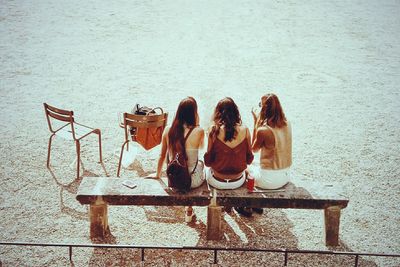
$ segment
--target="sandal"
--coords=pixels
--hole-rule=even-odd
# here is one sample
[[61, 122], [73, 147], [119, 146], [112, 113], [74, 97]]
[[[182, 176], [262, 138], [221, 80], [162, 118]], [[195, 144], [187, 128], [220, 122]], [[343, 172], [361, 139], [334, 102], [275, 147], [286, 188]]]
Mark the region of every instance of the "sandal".
[[263, 214], [263, 208], [252, 208], [253, 211], [259, 214]]
[[193, 209], [192, 207], [185, 207], [185, 221], [186, 223], [190, 223], [194, 221], [196, 219], [196, 215], [194, 214]]

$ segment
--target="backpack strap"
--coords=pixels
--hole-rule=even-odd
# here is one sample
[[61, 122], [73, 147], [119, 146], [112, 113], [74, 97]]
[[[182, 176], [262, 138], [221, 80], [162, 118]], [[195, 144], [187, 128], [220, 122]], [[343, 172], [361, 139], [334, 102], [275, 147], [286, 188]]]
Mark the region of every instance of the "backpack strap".
[[[195, 127], [191, 128], [190, 128], [188, 133], [187, 134], [184, 138], [184, 144], [185, 144], [187, 139], [194, 129]], [[170, 162], [169, 157], [169, 153], [167, 153], [167, 164]], [[196, 163], [196, 168], [197, 166], [197, 161]], [[194, 171], [193, 169], [193, 171], [192, 174]]]
[[188, 138], [190, 134], [191, 134], [195, 127], [191, 128], [190, 128], [188, 133], [187, 134], [184, 139], [184, 143], [186, 143], [186, 141]]
[[192, 176], [196, 169], [198, 164], [198, 158], [196, 161], [196, 165], [195, 166], [190, 174]]

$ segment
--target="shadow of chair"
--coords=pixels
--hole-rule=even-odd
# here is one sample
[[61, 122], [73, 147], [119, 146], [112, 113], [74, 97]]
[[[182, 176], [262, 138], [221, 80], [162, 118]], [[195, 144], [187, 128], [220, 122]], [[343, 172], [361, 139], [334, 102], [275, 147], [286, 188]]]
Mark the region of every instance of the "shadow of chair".
[[74, 115], [73, 111], [64, 110], [51, 106], [44, 102], [44, 107], [47, 120], [49, 128], [51, 135], [49, 139], [48, 149], [47, 164], [47, 168], [50, 168], [50, 157], [52, 140], [54, 136], [58, 136], [66, 140], [75, 142], [77, 155], [77, 178], [79, 178], [80, 166], [81, 161], [80, 154], [80, 141], [87, 136], [93, 133], [98, 135], [99, 149], [99, 153], [100, 163], [102, 163], [102, 154], [101, 137], [101, 133], [100, 129], [95, 129], [76, 122], [75, 123]]
[[[122, 146], [120, 154], [117, 172], [118, 178], [120, 175], [121, 164], [123, 156], [125, 145], [127, 151], [129, 151], [129, 147], [130, 137], [134, 141], [140, 143], [145, 149], [149, 149], [160, 143], [162, 134], [167, 122], [168, 113], [164, 113], [155, 115], [139, 115], [127, 113], [123, 113], [123, 120], [120, 124], [120, 127], [124, 128], [124, 132], [125, 140]], [[146, 146], [147, 143], [150, 146]]]
[[[62, 183], [59, 178], [57, 178], [56, 174], [50, 169], [48, 169], [55, 183], [60, 189], [60, 211], [65, 214], [69, 215], [74, 218], [80, 220], [88, 220], [88, 215], [87, 217], [88, 211], [88, 207], [86, 207], [86, 212], [79, 211], [71, 206], [66, 204], [70, 204], [72, 203], [67, 203], [64, 199], [64, 192], [68, 192], [71, 196], [75, 197], [76, 194], [78, 190], [78, 188], [82, 180], [82, 177], [79, 177], [69, 183]], [[84, 174], [86, 174], [86, 176], [97, 176], [96, 174], [84, 171]]]

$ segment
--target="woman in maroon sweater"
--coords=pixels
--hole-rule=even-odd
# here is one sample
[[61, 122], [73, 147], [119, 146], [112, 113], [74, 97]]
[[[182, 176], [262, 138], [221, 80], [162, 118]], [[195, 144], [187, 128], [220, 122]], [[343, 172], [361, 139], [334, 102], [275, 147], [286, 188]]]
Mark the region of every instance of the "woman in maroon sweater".
[[[237, 106], [231, 98], [227, 97], [218, 102], [214, 112], [213, 121], [213, 125], [209, 131], [208, 140], [208, 149], [204, 156], [205, 166], [210, 167], [206, 172], [206, 179], [210, 185], [218, 189], [235, 189], [241, 187], [245, 181], [247, 165], [252, 163], [254, 156], [251, 150], [251, 136], [248, 128], [242, 124], [241, 117]], [[247, 213], [243, 214], [243, 207], [236, 210], [243, 215], [250, 215]]]

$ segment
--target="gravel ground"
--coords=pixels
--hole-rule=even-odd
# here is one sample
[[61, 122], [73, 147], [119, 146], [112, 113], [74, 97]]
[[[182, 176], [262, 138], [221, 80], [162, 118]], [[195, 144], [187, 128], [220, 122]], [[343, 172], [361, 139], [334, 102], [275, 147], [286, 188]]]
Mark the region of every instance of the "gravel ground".
[[[183, 223], [183, 207], [110, 207], [109, 222], [113, 235], [107, 243], [120, 244], [168, 246], [215, 246], [331, 250], [379, 253], [400, 253], [400, 187], [399, 183], [400, 167], [400, 99], [398, 86], [400, 82], [400, 1], [261, 1], [126, 1], [122, 0], [108, 1], [6, 1], [0, 0], [0, 187], [0, 240], [52, 243], [90, 243], [87, 208], [74, 200], [81, 178], [76, 180], [73, 162], [75, 156], [74, 145], [57, 138], [53, 143], [51, 172], [45, 166], [49, 133], [42, 106], [43, 102], [75, 111], [77, 121], [102, 129], [105, 168], [95, 162], [98, 158], [95, 136], [85, 139], [82, 144], [83, 177], [116, 175], [117, 161], [115, 154], [123, 143], [123, 134], [117, 123], [117, 113], [130, 110], [135, 103], [163, 107], [172, 116], [180, 100], [188, 95], [194, 96], [198, 101], [202, 127], [207, 127], [214, 106], [223, 96], [232, 96], [239, 106], [244, 124], [251, 124], [251, 107], [257, 106], [260, 96], [270, 91], [277, 93], [293, 126], [294, 149], [293, 180], [299, 179], [341, 184], [350, 201], [341, 218], [340, 246], [336, 248], [325, 247], [323, 237], [323, 212], [310, 210], [269, 210], [250, 219], [240, 217], [235, 213], [223, 215], [224, 238], [218, 242], [206, 240], [206, 209], [196, 207], [197, 221], [191, 225]], [[0, 266], [69, 266], [67, 249], [0, 246]], [[74, 249], [73, 266], [140, 266], [140, 251], [125, 249], [79, 249]], [[210, 252], [166, 251], [146, 251], [145, 266], [207, 266], [213, 261]], [[220, 266], [282, 266], [283, 255], [264, 253], [220, 252], [218, 260]], [[289, 266], [353, 266], [354, 258], [346, 256], [289, 255]], [[149, 151], [141, 151], [133, 164], [123, 170], [122, 177], [144, 176], [154, 171], [159, 151], [159, 147]], [[388, 258], [362, 257], [359, 266], [400, 266], [400, 261]]]

